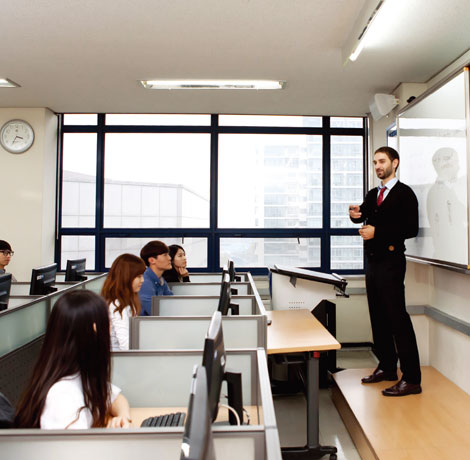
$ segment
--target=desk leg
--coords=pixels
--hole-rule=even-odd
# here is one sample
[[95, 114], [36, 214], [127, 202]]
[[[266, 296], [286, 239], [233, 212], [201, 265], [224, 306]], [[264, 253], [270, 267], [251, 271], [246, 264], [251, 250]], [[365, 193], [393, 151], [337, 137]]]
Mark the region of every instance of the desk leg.
[[307, 445], [302, 448], [282, 448], [282, 454], [283, 460], [291, 460], [289, 459], [304, 460], [317, 459], [329, 454], [330, 460], [334, 460], [338, 457], [336, 456], [337, 448], [334, 446], [321, 446], [319, 443], [319, 362], [320, 352], [308, 352], [307, 365]]

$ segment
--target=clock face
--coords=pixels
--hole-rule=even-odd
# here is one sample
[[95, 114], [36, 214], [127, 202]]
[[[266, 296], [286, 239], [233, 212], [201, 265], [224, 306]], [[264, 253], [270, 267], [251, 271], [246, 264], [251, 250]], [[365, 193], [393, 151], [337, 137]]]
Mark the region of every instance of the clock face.
[[0, 143], [4, 149], [12, 153], [20, 153], [24, 152], [30, 148], [34, 141], [34, 131], [30, 124], [23, 120], [10, 120], [2, 126], [0, 133]]

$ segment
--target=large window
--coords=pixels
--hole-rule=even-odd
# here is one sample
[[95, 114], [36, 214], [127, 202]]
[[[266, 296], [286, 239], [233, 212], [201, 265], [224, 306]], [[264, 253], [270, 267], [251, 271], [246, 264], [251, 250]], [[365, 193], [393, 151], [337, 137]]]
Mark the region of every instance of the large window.
[[105, 181], [104, 202], [104, 228], [174, 228], [209, 227], [210, 175], [210, 134], [130, 133], [107, 133], [105, 139], [105, 157], [104, 177]]
[[365, 120], [360, 118], [281, 116], [122, 114], [65, 114], [63, 118], [62, 131], [60, 212], [57, 260], [63, 268], [67, 258], [87, 257], [87, 269], [105, 271], [122, 252], [138, 254], [142, 246], [151, 239], [159, 239], [169, 243], [183, 244], [186, 249], [190, 268], [201, 271], [216, 271], [231, 256], [239, 268], [250, 268], [256, 273], [276, 264], [306, 267], [324, 271], [359, 272], [363, 269], [362, 242], [348, 216], [348, 204], [360, 202], [364, 195]]

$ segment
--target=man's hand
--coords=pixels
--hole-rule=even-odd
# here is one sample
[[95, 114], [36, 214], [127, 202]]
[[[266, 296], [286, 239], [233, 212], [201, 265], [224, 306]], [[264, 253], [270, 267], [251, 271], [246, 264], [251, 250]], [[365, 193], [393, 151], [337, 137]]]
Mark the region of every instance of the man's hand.
[[360, 206], [358, 205], [349, 205], [349, 216], [354, 219], [356, 219], [361, 218], [362, 214], [360, 210]]
[[375, 232], [375, 227], [370, 225], [364, 225], [359, 229], [359, 233], [363, 240], [369, 240], [374, 238]]

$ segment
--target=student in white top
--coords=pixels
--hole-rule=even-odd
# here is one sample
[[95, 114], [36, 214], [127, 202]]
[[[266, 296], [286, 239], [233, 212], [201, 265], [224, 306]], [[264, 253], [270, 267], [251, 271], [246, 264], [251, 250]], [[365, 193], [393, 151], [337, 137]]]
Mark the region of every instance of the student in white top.
[[129, 337], [130, 319], [131, 317], [140, 315], [141, 307], [138, 294], [144, 280], [143, 274], [146, 268], [145, 264], [141, 258], [131, 254], [122, 254], [116, 258], [111, 267], [102, 289], [101, 293], [109, 307], [111, 343], [112, 351], [129, 350]]
[[29, 384], [18, 405], [14, 425], [18, 428], [73, 429], [83, 429], [95, 427], [129, 427], [131, 422], [129, 404], [118, 388], [110, 384], [111, 366], [108, 308], [103, 299], [95, 293], [85, 290], [74, 290], [60, 297], [53, 308], [49, 319], [43, 344]]

